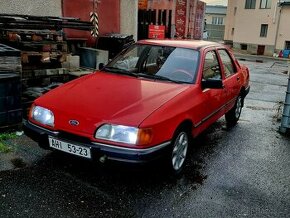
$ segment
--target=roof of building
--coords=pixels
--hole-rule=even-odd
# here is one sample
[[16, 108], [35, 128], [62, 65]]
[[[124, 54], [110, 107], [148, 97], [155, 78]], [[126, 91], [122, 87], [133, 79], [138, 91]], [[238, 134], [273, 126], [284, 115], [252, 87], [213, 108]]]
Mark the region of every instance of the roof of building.
[[217, 14], [226, 15], [227, 8], [226, 6], [216, 5], [206, 5], [206, 9], [205, 13], [208, 14]]

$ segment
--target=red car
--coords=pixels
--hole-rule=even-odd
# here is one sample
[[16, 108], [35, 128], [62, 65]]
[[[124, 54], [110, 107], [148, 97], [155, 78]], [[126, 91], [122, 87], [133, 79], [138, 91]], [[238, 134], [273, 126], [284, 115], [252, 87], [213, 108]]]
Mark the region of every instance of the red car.
[[143, 163], [164, 157], [173, 173], [178, 174], [183, 168], [191, 138], [196, 136], [224, 115], [228, 125], [235, 125], [239, 119], [244, 100], [249, 91], [249, 71], [247, 67], [241, 66], [230, 51], [223, 45], [207, 41], [179, 40], [144, 40], [136, 43], [124, 51], [99, 71], [72, 81], [53, 90], [35, 100], [30, 111], [29, 119], [24, 122], [25, 133], [38, 142], [41, 147], [49, 149], [55, 149], [89, 159], [112, 160], [133, 163]]

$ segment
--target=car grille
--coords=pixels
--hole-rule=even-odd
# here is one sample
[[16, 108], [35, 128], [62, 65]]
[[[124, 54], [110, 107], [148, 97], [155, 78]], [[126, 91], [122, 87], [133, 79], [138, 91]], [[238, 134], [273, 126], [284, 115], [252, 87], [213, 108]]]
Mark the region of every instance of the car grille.
[[69, 140], [78, 142], [83, 143], [89, 143], [92, 141], [88, 138], [84, 137], [69, 133], [65, 132], [60, 132], [58, 136], [60, 138], [61, 138]]

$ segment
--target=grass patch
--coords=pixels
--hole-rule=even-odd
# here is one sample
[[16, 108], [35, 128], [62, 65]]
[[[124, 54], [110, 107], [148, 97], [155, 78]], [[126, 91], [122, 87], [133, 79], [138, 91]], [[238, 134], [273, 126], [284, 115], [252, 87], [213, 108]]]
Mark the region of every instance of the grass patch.
[[12, 148], [6, 145], [2, 142], [0, 140], [0, 153], [7, 153], [12, 151]]
[[13, 139], [17, 137], [15, 133], [1, 133], [0, 136], [0, 141], [4, 141], [9, 139]]
[[4, 142], [7, 140], [12, 139], [17, 137], [15, 133], [1, 133], [0, 136], [0, 153], [7, 153], [12, 151], [13, 149]]

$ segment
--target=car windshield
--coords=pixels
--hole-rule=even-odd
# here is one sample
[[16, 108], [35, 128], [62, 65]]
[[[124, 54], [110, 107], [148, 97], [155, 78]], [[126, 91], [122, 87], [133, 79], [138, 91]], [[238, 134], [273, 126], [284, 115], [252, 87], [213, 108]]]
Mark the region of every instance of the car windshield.
[[196, 76], [197, 69], [199, 60], [199, 52], [195, 50], [183, 48], [179, 48], [168, 46], [158, 46], [139, 44], [135, 44], [125, 52], [117, 57], [107, 65], [104, 69], [106, 71], [139, 77], [149, 78], [150, 79], [166, 81], [180, 83], [194, 83]]

